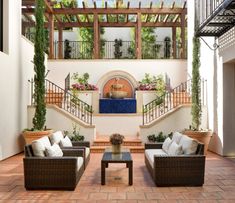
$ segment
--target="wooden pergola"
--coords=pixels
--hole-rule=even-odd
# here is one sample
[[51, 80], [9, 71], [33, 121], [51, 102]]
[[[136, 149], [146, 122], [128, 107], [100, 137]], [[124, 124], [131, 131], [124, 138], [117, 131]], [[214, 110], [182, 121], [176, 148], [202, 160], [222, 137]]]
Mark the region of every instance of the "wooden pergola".
[[[168, 27], [172, 28], [173, 58], [176, 58], [176, 29], [177, 27], [181, 28], [181, 33], [182, 53], [181, 58], [186, 58], [186, 48], [185, 31], [187, 24], [187, 14], [186, 1], [181, 5], [176, 6], [175, 0], [172, 2], [171, 6], [164, 6], [164, 0], [159, 5], [155, 5], [151, 1], [148, 8], [143, 7], [141, 1], [140, 1], [136, 7], [131, 7], [130, 2], [126, 3], [125, 7], [117, 0], [114, 7], [109, 7], [106, 0], [103, 7], [98, 7], [96, 1], [93, 1], [93, 6], [88, 6], [82, 1], [82, 7], [78, 7], [74, 4], [71, 8], [67, 8], [61, 3], [58, 4], [56, 1], [44, 0], [46, 5], [45, 14], [45, 25], [49, 30], [49, 58], [54, 58], [54, 31], [57, 27], [59, 37], [59, 41], [63, 41], [63, 29], [75, 27], [93, 27], [94, 31], [94, 58], [99, 59], [100, 29], [102, 27], [134, 27], [135, 30], [136, 55], [139, 60], [142, 54], [141, 49], [142, 44], [141, 39], [141, 27]], [[26, 28], [35, 26], [35, 22], [33, 17], [35, 10], [35, 0], [22, 0], [22, 16], [23, 14], [22, 30], [24, 33]], [[62, 45], [60, 42], [58, 49], [60, 59], [62, 56]], [[109, 19], [112, 18], [112, 21]]]

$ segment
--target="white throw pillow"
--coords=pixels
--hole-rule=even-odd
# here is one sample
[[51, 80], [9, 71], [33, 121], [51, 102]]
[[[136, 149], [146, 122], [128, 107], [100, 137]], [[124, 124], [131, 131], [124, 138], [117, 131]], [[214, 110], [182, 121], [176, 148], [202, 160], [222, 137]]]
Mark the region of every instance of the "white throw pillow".
[[175, 143], [179, 144], [180, 140], [181, 139], [183, 135], [182, 134], [178, 132], [174, 132], [173, 134], [172, 141], [176, 142]]
[[32, 143], [32, 147], [34, 155], [34, 156], [39, 157], [44, 157], [45, 155], [45, 151], [46, 147], [50, 147], [51, 145], [48, 137], [46, 136], [43, 137], [37, 140], [34, 140]]
[[63, 153], [58, 144], [54, 143], [53, 146], [49, 147], [46, 148], [45, 152], [46, 156], [51, 157], [62, 157], [63, 155]]
[[172, 142], [172, 140], [168, 137], [167, 137], [164, 142], [162, 146], [162, 148], [167, 154], [169, 149], [169, 148]]
[[67, 135], [65, 138], [60, 141], [60, 146], [63, 147], [72, 147], [72, 143], [70, 139], [69, 139]]
[[183, 154], [182, 146], [177, 144], [176, 142], [172, 142], [170, 146], [168, 151], [168, 155], [179, 155]]
[[50, 137], [50, 139], [53, 146], [54, 143], [59, 144], [62, 139], [64, 139], [64, 136], [62, 132], [61, 131], [57, 131], [53, 133]]
[[197, 149], [198, 143], [197, 141], [185, 135], [183, 135], [181, 139], [179, 144], [182, 146], [183, 153], [187, 155], [190, 155], [195, 154]]

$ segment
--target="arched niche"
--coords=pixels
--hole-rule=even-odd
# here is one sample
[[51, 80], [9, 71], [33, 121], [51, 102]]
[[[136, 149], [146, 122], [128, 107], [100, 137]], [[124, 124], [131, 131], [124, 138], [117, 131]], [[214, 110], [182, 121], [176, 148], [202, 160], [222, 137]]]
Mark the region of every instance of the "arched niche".
[[127, 99], [128, 98], [134, 98], [135, 94], [135, 90], [138, 84], [138, 83], [134, 77], [130, 74], [127, 72], [117, 70], [119, 71], [111, 71], [102, 76], [99, 80], [97, 84], [101, 94], [101, 98], [105, 98], [109, 97], [108, 93], [111, 89], [111, 86], [114, 84], [123, 84], [123, 88], [120, 90], [125, 91], [128, 93]]

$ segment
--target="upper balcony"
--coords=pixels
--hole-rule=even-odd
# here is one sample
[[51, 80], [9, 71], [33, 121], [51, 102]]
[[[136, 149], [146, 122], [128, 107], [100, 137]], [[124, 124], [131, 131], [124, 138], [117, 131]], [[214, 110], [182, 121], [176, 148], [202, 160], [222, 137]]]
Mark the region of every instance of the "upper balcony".
[[195, 2], [195, 6], [197, 15], [197, 20], [199, 23], [199, 28], [197, 31], [197, 35], [200, 36], [212, 36], [219, 37], [225, 33], [233, 27], [234, 27], [235, 23], [235, 0], [199, 0]]
[[[83, 1], [71, 1], [71, 3], [66, 4], [61, 1], [44, 0], [46, 8], [45, 11], [45, 27], [48, 32], [48, 53], [50, 59], [126, 59], [160, 59], [164, 58], [181, 59], [185, 59], [187, 55], [187, 9], [186, 0], [182, 0], [176, 1], [172, 0], [164, 1], [153, 1], [149, 0], [135, 1], [122, 0], [102, 1], [95, 1], [91, 0]], [[33, 0], [22, 0], [22, 34], [32, 39], [35, 25], [35, 19], [34, 14], [35, 6]], [[132, 39], [123, 39], [117, 35], [117, 37], [110, 39], [106, 33], [106, 38], [103, 37], [103, 31], [108, 28], [130, 28], [132, 31]], [[66, 30], [74, 31], [74, 29], [80, 30], [83, 29], [89, 30], [89, 37], [80, 36], [76, 39], [70, 39], [65, 37]], [[170, 34], [159, 40], [155, 28], [159, 29], [164, 28], [170, 29]], [[146, 28], [151, 30], [147, 40], [144, 39]], [[120, 42], [114, 41], [121, 39], [121, 46]], [[163, 29], [161, 35], [165, 34]]]

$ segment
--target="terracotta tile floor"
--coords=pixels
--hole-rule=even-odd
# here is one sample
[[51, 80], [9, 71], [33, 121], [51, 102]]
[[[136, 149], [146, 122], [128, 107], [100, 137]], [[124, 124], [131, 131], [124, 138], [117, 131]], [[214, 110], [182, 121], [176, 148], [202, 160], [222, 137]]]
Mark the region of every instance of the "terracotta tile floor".
[[134, 182], [133, 186], [128, 186], [128, 172], [124, 164], [110, 164], [106, 174], [106, 186], [100, 186], [100, 161], [103, 154], [91, 154], [91, 159], [89, 164], [79, 183], [74, 191], [27, 191], [24, 189], [23, 176], [23, 168], [22, 161], [23, 155], [21, 154], [0, 162], [0, 202], [52, 202], [103, 203], [151, 203], [155, 202], [162, 203], [164, 202], [169, 203], [197, 203], [201, 202], [214, 203], [220, 203], [224, 202], [235, 203], [235, 162], [229, 160], [211, 153], [207, 154], [205, 182], [204, 187], [155, 187], [155, 186], [144, 164], [144, 154], [132, 154], [134, 165]]

